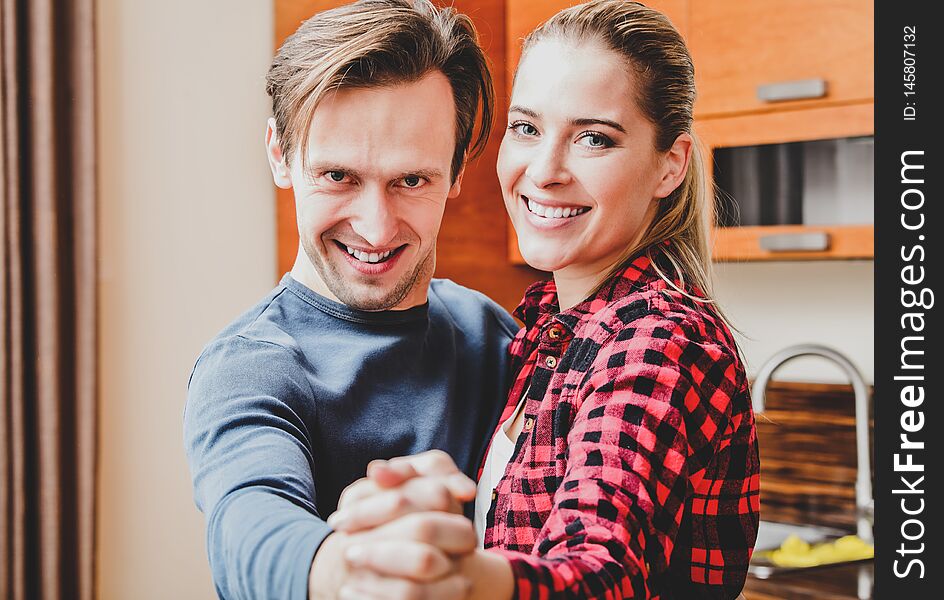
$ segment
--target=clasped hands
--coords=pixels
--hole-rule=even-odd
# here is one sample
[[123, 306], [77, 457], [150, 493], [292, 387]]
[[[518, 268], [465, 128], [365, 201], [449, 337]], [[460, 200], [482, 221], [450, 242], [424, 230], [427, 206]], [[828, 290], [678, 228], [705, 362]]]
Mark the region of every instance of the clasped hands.
[[[462, 473], [446, 453], [435, 450], [408, 457], [374, 461], [369, 465], [366, 476], [347, 487], [340, 497], [338, 510], [327, 519], [335, 532], [326, 539], [313, 564], [310, 582], [310, 598], [335, 596], [342, 600], [392, 598], [453, 600], [477, 596], [474, 583], [486, 575], [481, 561], [490, 562], [484, 552], [476, 553], [477, 541], [473, 523], [462, 515], [462, 503], [473, 500], [476, 493], [475, 483]], [[329, 561], [322, 553], [330, 554], [334, 559]]]

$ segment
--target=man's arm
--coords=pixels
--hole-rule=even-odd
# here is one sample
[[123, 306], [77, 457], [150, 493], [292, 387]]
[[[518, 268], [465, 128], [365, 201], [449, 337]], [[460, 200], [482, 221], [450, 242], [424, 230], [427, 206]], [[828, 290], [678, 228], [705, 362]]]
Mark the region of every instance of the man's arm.
[[315, 552], [332, 530], [316, 511], [310, 428], [315, 421], [311, 388], [291, 350], [273, 344], [236, 336], [214, 343], [201, 356], [192, 374], [184, 417], [184, 442], [193, 480], [195, 501], [207, 519], [207, 550], [217, 592], [224, 599], [281, 598], [303, 600], [308, 597], [309, 572]]

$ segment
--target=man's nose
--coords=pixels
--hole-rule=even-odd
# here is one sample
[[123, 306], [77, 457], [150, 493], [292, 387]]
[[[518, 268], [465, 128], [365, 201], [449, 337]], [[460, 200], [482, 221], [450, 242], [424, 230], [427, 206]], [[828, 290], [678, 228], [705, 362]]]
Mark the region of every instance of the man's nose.
[[367, 188], [355, 201], [354, 213], [350, 220], [351, 226], [354, 232], [375, 248], [384, 248], [390, 245], [397, 235], [398, 231], [398, 217], [394, 203], [388, 196], [385, 190]]
[[566, 164], [566, 151], [557, 144], [548, 142], [540, 145], [532, 155], [525, 172], [527, 176], [537, 188], [544, 188], [556, 184], [565, 184], [570, 182], [571, 176]]

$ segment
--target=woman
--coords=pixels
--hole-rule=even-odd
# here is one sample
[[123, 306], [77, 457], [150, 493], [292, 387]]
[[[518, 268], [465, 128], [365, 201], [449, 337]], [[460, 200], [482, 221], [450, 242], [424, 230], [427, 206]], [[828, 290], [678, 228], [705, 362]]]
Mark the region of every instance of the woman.
[[747, 378], [734, 340], [710, 292], [709, 194], [691, 126], [695, 94], [693, 67], [682, 38], [663, 15], [642, 5], [615, 0], [596, 0], [559, 12], [525, 39], [497, 168], [506, 207], [517, 232], [521, 253], [530, 265], [553, 273], [553, 280], [531, 286], [516, 314], [526, 325], [511, 345], [517, 377], [484, 465], [476, 503], [476, 521], [484, 530], [484, 548], [473, 556], [466, 571], [484, 597], [667, 598], [735, 598], [743, 586], [758, 521], [758, 455]]

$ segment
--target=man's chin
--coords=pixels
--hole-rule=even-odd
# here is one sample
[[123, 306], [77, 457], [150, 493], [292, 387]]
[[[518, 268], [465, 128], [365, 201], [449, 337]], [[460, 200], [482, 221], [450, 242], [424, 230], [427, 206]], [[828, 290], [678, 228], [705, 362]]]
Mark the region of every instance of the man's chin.
[[411, 293], [417, 284], [417, 278], [402, 274], [396, 279], [385, 277], [374, 277], [372, 282], [362, 282], [357, 276], [346, 278], [338, 275], [336, 270], [332, 276], [326, 279], [326, 284], [336, 298], [349, 307], [357, 310], [374, 312], [394, 309], [398, 308]]
[[[332, 295], [345, 305], [357, 310], [374, 312], [388, 310], [410, 308], [403, 303], [410, 298], [418, 286], [428, 286], [435, 263], [429, 260], [429, 256], [418, 264], [396, 264], [392, 270], [386, 273], [374, 275], [366, 275], [355, 270], [348, 264], [341, 261], [336, 262], [325, 257], [316, 255], [316, 259], [310, 262]], [[420, 297], [425, 298], [424, 292]]]
[[404, 292], [398, 289], [379, 290], [369, 286], [360, 286], [347, 284], [331, 291], [344, 304], [351, 308], [362, 311], [374, 312], [395, 309], [409, 293], [409, 289]]

